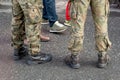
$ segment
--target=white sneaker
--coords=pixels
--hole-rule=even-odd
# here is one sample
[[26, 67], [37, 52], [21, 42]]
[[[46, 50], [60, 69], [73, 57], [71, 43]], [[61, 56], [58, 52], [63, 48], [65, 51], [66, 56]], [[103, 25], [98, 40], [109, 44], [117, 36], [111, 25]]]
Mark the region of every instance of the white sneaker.
[[50, 30], [50, 32], [55, 33], [53, 32], [61, 33], [59, 32], [63, 32], [68, 28], [66, 26], [62, 24], [57, 21], [53, 24], [53, 25]]
[[70, 21], [66, 20], [65, 19], [64, 25], [69, 26], [71, 26]]

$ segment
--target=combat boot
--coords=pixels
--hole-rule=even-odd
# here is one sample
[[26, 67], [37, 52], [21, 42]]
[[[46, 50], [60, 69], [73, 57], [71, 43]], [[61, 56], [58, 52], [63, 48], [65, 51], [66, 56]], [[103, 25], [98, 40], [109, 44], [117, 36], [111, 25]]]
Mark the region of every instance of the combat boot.
[[28, 65], [37, 64], [41, 64], [49, 62], [52, 60], [52, 55], [51, 54], [39, 53], [36, 55], [29, 55], [27, 59], [27, 63]]
[[79, 59], [79, 55], [75, 55], [71, 54], [71, 55], [66, 56], [65, 61], [66, 64], [70, 67], [74, 69], [76, 69], [80, 68]]
[[18, 49], [14, 49], [14, 56], [13, 54], [14, 60], [20, 60], [27, 55], [28, 55], [28, 50], [24, 47], [22, 47]]
[[97, 67], [100, 68], [105, 68], [107, 66], [110, 59], [109, 55], [107, 54], [103, 54], [105, 53], [101, 54], [103, 53], [99, 54], [98, 55], [98, 60]]

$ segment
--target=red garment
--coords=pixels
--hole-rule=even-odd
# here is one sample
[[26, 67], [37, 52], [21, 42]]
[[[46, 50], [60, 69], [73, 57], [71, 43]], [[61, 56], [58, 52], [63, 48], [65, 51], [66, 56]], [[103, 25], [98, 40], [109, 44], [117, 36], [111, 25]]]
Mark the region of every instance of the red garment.
[[70, 0], [69, 0], [66, 7], [66, 13], [65, 14], [66, 20], [70, 20]]

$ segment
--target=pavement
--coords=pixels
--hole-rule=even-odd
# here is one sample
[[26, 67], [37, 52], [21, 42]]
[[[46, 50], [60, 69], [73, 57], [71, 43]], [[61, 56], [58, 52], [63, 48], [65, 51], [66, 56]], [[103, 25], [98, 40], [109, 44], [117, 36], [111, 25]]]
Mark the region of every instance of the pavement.
[[[49, 25], [42, 25], [42, 31], [44, 31], [44, 34], [50, 36], [51, 40], [48, 42], [42, 42], [41, 45], [41, 51], [43, 52], [50, 53], [53, 55], [53, 59], [50, 63], [37, 65], [30, 65], [32, 66], [26, 65], [25, 60], [18, 61], [14, 61], [13, 58], [13, 49], [10, 44], [11, 42], [11, 12], [5, 11], [7, 12], [3, 11], [3, 13], [0, 9], [1, 13], [0, 11], [0, 80], [120, 80], [120, 13], [115, 11], [111, 11], [110, 16], [108, 21], [109, 27], [109, 37], [113, 44], [111, 49], [108, 53], [110, 54], [111, 58], [111, 60], [108, 67], [104, 69], [100, 69], [96, 68], [97, 55], [97, 51], [95, 50], [94, 33], [94, 26], [93, 21], [90, 10], [88, 12], [87, 18], [85, 26], [85, 35], [84, 46], [84, 50], [85, 51], [81, 52], [80, 58], [81, 68], [76, 70], [77, 69], [72, 69], [66, 66], [63, 60], [65, 57], [69, 52], [67, 49], [68, 42], [70, 33], [70, 29], [68, 26], [68, 31], [67, 29], [64, 33], [58, 34], [49, 33]], [[56, 0], [56, 4], [57, 12], [59, 17], [59, 21], [62, 23], [64, 22], [65, 18], [65, 6], [67, 2], [66, 0]], [[7, 8], [7, 9], [11, 10], [11, 7]]]

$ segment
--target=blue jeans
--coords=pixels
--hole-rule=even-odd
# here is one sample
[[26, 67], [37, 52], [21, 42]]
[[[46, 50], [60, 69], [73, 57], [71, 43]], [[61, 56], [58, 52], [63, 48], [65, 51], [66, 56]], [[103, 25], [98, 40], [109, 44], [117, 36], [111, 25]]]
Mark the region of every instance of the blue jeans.
[[58, 20], [58, 16], [57, 16], [55, 4], [55, 0], [43, 0], [43, 7], [44, 5], [43, 12], [43, 19], [49, 20], [50, 26], [51, 27], [52, 27], [54, 23]]

